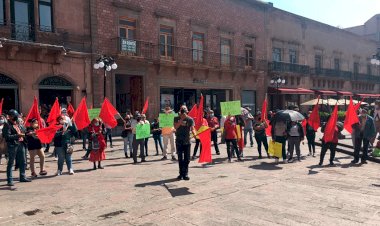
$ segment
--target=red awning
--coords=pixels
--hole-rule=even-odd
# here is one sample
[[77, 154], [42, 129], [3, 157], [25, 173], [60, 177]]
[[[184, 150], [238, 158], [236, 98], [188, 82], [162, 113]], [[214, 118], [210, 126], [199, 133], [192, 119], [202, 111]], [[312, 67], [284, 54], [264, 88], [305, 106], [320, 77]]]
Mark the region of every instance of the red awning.
[[336, 91], [337, 94], [341, 96], [353, 96], [354, 94], [352, 92], [344, 91]]
[[325, 95], [334, 96], [338, 95], [337, 92], [328, 90], [314, 90], [315, 93], [319, 95]]
[[372, 97], [376, 98], [380, 97], [380, 94], [357, 94], [355, 95], [363, 98], [371, 98]]
[[[279, 88], [278, 91], [281, 94], [313, 94], [315, 93], [311, 90], [300, 88]], [[268, 87], [268, 92], [269, 94], [273, 94], [277, 93], [277, 89], [273, 87]]]

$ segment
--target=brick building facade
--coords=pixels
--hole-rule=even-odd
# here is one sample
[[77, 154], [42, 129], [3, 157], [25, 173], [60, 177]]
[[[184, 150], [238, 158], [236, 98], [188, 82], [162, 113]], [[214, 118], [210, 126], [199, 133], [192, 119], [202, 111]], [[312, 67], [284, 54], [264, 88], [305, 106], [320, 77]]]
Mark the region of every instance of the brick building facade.
[[[64, 104], [70, 101], [77, 105], [82, 96], [87, 96], [89, 106], [100, 107], [104, 93], [103, 85], [106, 81], [106, 95], [115, 105], [120, 112], [141, 110], [145, 98], [150, 97], [149, 117], [154, 117], [166, 105], [170, 105], [177, 110], [180, 104], [191, 106], [198, 101], [201, 93], [205, 96], [206, 105], [219, 112], [221, 101], [241, 99], [244, 105], [249, 106], [254, 110], [258, 110], [266, 93], [269, 93], [272, 108], [281, 108], [287, 105], [296, 104], [320, 94], [335, 97], [359, 94], [373, 96], [379, 92], [379, 68], [370, 65], [368, 60], [376, 49], [376, 43], [355, 34], [277, 9], [270, 3], [252, 0], [217, 0], [209, 1], [193, 0], [189, 1], [181, 0], [74, 0], [34, 0], [0, 0], [0, 40], [3, 46], [0, 50], [0, 96], [7, 97], [5, 108], [17, 108], [25, 113], [30, 107], [34, 96], [39, 97], [41, 104], [51, 104], [56, 96], [60, 97], [60, 102]], [[95, 70], [92, 66], [100, 55], [113, 56], [119, 68], [104, 75], [104, 70]], [[280, 76], [287, 81], [278, 89], [269, 83], [271, 79]], [[28, 16], [24, 16], [16, 12], [26, 12]]]

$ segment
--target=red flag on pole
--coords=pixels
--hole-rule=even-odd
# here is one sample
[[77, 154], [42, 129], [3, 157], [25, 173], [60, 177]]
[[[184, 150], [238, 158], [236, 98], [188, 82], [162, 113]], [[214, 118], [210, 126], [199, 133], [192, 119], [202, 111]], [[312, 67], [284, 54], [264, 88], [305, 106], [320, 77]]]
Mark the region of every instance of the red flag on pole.
[[118, 112], [110, 102], [107, 98], [105, 98], [102, 106], [101, 109], [99, 116], [103, 121], [106, 124], [112, 128], [116, 127], [117, 125], [117, 120], [115, 119], [115, 115], [119, 114]]
[[329, 120], [326, 125], [323, 138], [326, 143], [334, 140], [334, 136], [337, 122], [338, 118], [338, 108], [337, 104], [336, 104], [332, 114]]
[[199, 163], [212, 163], [211, 146], [211, 132], [210, 128], [209, 128], [202, 132], [198, 135], [202, 146], [201, 150], [202, 149], [199, 160]]
[[49, 127], [43, 128], [36, 131], [36, 133], [41, 142], [42, 143], [47, 144], [51, 143], [56, 133], [62, 126], [62, 125], [51, 124]]
[[[351, 135], [352, 133], [352, 125], [359, 122], [359, 120], [358, 116], [356, 112], [356, 106], [354, 106], [353, 101], [351, 96], [350, 101], [346, 114], [344, 123], [344, 127]], [[360, 106], [360, 103], [356, 104]]]
[[204, 100], [202, 93], [200, 99], [200, 100], [197, 110], [197, 115], [195, 121], [195, 126], [196, 130], [200, 130], [199, 129], [202, 125], [203, 120], [204, 116], [203, 106]]
[[318, 100], [316, 105], [313, 108], [312, 112], [309, 117], [308, 121], [307, 121], [310, 126], [313, 127], [314, 131], [317, 131], [320, 126], [320, 122], [319, 109], [319, 102], [320, 96], [318, 96]]
[[52, 107], [48, 117], [47, 122], [50, 124], [48, 125], [53, 124], [57, 121], [56, 120], [61, 113], [60, 107], [59, 104], [58, 99], [57, 97]]
[[148, 96], [144, 104], [144, 106], [142, 112], [142, 114], [146, 114], [147, 110], [148, 110], [149, 102], [149, 98]]
[[26, 127], [30, 126], [30, 122], [29, 121], [34, 118], [36, 118], [38, 120], [39, 128], [43, 128], [42, 120], [39, 111], [38, 106], [38, 102], [36, 97], [34, 97], [33, 105], [32, 106], [28, 114], [24, 123]]
[[358, 103], [355, 105], [354, 104], [355, 110], [355, 114], [357, 110], [358, 111], [361, 106], [361, 104], [364, 100], [364, 98], [362, 98], [362, 100]]
[[266, 134], [269, 136], [271, 136], [271, 125], [269, 125], [269, 120], [267, 118], [267, 104], [268, 106], [267, 99], [267, 95], [266, 93], [264, 101], [262, 105], [262, 110], [261, 112], [262, 116], [262, 120], [265, 121], [268, 127], [266, 129]]
[[194, 104], [194, 105], [190, 111], [189, 110], [188, 116], [192, 117], [194, 120], [197, 116], [197, 104]]
[[0, 116], [2, 113], [2, 111], [4, 99], [3, 97], [0, 102]]
[[68, 113], [69, 117], [73, 117], [73, 115], [75, 111], [73, 106], [70, 102], [68, 105], [67, 111], [67, 115]]
[[83, 97], [77, 109], [74, 113], [73, 116], [73, 120], [78, 130], [81, 130], [85, 128], [90, 124], [90, 120], [86, 103], [86, 99], [87, 98]]

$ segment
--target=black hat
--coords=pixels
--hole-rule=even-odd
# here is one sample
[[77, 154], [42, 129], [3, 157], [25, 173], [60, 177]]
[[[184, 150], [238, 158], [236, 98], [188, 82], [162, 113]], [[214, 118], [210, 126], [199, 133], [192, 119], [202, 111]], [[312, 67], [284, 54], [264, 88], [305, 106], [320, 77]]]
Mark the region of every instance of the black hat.
[[13, 118], [14, 117], [19, 117], [19, 113], [15, 110], [13, 109], [9, 111], [8, 114], [9, 116]]

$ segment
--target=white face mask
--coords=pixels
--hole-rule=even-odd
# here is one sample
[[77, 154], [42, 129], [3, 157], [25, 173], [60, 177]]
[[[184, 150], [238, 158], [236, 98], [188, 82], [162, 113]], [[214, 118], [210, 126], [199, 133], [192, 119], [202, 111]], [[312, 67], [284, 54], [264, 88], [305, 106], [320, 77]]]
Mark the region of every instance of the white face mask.
[[95, 126], [99, 126], [99, 123], [95, 123]]

